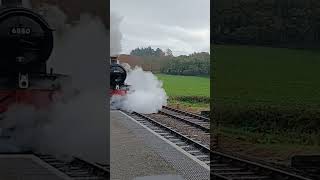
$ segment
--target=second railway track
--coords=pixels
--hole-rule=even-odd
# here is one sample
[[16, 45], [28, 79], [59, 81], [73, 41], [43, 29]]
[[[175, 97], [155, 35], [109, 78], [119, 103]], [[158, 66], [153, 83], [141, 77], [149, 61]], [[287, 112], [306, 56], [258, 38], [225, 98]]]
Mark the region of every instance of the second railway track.
[[197, 115], [183, 111], [171, 108], [164, 106], [162, 110], [159, 111], [159, 114], [162, 114], [169, 117], [183, 122], [184, 123], [202, 130], [203, 131], [207, 133], [209, 133], [210, 129], [210, 122], [207, 118]]

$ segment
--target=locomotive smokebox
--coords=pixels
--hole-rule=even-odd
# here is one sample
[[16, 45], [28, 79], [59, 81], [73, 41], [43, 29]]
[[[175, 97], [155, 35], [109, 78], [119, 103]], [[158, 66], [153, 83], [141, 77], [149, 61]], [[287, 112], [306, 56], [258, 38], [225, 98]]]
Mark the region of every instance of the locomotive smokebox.
[[127, 76], [126, 70], [119, 64], [116, 56], [112, 56], [111, 58], [110, 56], [110, 84], [111, 88], [114, 88], [118, 86], [123, 86]]
[[22, 63], [25, 72], [37, 73], [46, 71], [46, 62], [49, 58], [51, 54], [53, 47], [53, 34], [52, 30], [44, 19], [39, 15], [31, 10], [25, 8], [17, 7], [7, 8], [0, 9], [0, 71], [5, 72], [9, 70], [14, 70], [18, 67], [21, 67]]
[[110, 64], [119, 64], [118, 59], [118, 57], [116, 56], [111, 56], [110, 59]]

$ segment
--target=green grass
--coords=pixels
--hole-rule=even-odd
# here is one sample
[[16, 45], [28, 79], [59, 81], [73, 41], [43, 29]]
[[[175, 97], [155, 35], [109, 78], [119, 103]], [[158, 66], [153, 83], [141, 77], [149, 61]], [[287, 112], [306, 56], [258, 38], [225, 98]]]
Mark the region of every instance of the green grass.
[[157, 74], [157, 77], [163, 82], [163, 86], [165, 90], [168, 95], [173, 97], [176, 96], [195, 96], [210, 97], [210, 79], [206, 77], [186, 76], [171, 75], [161, 74]]
[[[253, 137], [263, 133], [265, 138], [258, 138], [260, 143], [267, 143], [274, 142], [298, 144], [308, 144], [319, 145], [319, 142], [313, 139], [320, 137], [320, 80], [320, 50], [298, 50], [292, 49], [246, 46], [214, 46], [214, 51], [212, 60], [214, 69], [213, 74], [212, 93], [214, 101], [212, 106], [216, 114], [215, 120], [219, 121], [224, 127], [231, 128], [235, 131], [239, 130], [239, 133]], [[242, 129], [250, 129], [250, 133], [244, 133]], [[290, 135], [295, 133], [302, 135], [298, 137]]]
[[213, 55], [214, 59], [215, 73], [214, 71], [215, 81], [213, 84], [214, 96], [217, 101], [236, 101], [240, 103], [247, 103], [258, 102], [276, 104], [289, 104], [293, 103], [300, 104], [319, 104], [320, 100], [320, 51], [283, 49], [279, 48], [256, 47], [238, 46], [215, 46]]
[[306, 133], [302, 134], [292, 132], [288, 133], [263, 133], [253, 132], [252, 133], [250, 129], [232, 128], [225, 127], [221, 128], [221, 133], [228, 136], [228, 135], [235, 136], [239, 139], [241, 139], [252, 143], [259, 144], [295, 144], [316, 146], [316, 147], [320, 148], [320, 135], [318, 134], [310, 134]]
[[172, 104], [180, 104], [184, 106], [190, 106], [199, 109], [208, 108], [209, 106], [210, 90], [210, 79], [207, 77], [185, 76], [171, 75], [161, 74], [157, 74], [157, 77], [163, 82], [163, 86], [166, 92], [169, 97], [169, 103]]

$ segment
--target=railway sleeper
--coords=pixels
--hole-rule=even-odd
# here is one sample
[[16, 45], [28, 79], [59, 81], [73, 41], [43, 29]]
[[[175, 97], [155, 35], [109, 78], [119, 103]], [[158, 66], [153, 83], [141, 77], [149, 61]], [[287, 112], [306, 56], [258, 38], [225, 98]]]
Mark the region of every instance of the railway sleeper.
[[75, 180], [106, 180], [106, 178], [100, 177], [80, 177], [76, 178], [72, 178]]
[[230, 177], [232, 178], [228, 177], [228, 179], [233, 180], [257, 180], [270, 179], [270, 178], [269, 176], [265, 176], [253, 175], [252, 176], [248, 175], [249, 176], [242, 176]]
[[188, 145], [184, 142], [176, 142], [175, 144], [180, 147], [180, 146], [184, 146]]
[[71, 177], [92, 177], [93, 175], [87, 172], [66, 172], [64, 173]]
[[181, 142], [181, 140], [176, 138], [168, 138], [168, 140], [174, 143], [177, 142]]
[[247, 175], [253, 175], [256, 173], [248, 171], [242, 172], [244, 171], [240, 171], [238, 172], [229, 172], [217, 173], [217, 174], [225, 176], [232, 176]]
[[203, 155], [203, 152], [197, 151], [188, 151], [188, 153], [193, 154], [191, 155], [196, 156]]
[[184, 146], [181, 146], [179, 147], [186, 151], [188, 151], [188, 149], [194, 149], [194, 148], [188, 145]]
[[229, 165], [227, 164], [223, 164], [217, 163], [219, 164], [214, 163], [214, 164], [209, 165], [212, 167], [227, 167]]
[[205, 159], [211, 158], [207, 155], [201, 154], [203, 155], [195, 155], [195, 157], [199, 159], [202, 158], [207, 158]]
[[238, 171], [242, 171], [245, 169], [241, 168], [227, 167], [216, 167], [212, 168], [212, 171], [216, 173], [223, 172]]
[[170, 133], [163, 132], [161, 133], [157, 133], [160, 135], [164, 137], [164, 136], [168, 136], [169, 134]]
[[[201, 151], [199, 149], [194, 147], [194, 146], [191, 145], [188, 145], [189, 146], [183, 147], [183, 148], [185, 151], [194, 151], [197, 150], [197, 151]], [[181, 148], [182, 148], [182, 147]]]
[[168, 139], [170, 138], [174, 138], [176, 137], [170, 134], [166, 136], [163, 136]]
[[210, 164], [212, 165], [217, 164], [221, 164], [221, 162], [214, 159], [210, 159]]
[[201, 161], [209, 161], [210, 160], [209, 156], [205, 157], [197, 157], [197, 159], [199, 159]]
[[72, 179], [76, 180], [105, 180], [105, 178], [99, 177], [79, 177], [75, 178]]

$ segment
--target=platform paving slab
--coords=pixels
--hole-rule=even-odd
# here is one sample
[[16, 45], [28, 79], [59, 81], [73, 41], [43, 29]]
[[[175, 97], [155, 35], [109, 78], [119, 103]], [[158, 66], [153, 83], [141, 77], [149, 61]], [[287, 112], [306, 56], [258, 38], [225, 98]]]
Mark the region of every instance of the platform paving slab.
[[48, 164], [44, 162], [40, 159], [33, 155], [15, 155], [9, 154], [11, 155], [0, 155], [0, 179], [3, 180], [70, 180], [70, 178], [59, 171], [55, 169]]

